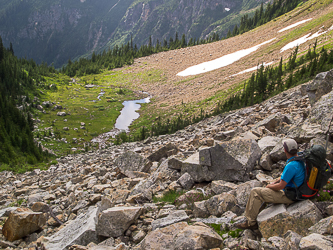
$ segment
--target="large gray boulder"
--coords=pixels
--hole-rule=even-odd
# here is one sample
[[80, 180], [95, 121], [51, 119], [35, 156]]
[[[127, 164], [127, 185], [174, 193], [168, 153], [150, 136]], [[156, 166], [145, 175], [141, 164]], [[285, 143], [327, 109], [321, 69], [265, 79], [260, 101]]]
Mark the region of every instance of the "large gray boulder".
[[188, 225], [184, 222], [180, 222], [151, 232], [146, 236], [137, 248], [137, 249], [144, 250], [162, 249], [165, 250], [188, 249], [209, 249], [218, 248], [221, 244], [223, 240], [213, 229], [206, 225], [200, 222], [197, 222], [192, 225]]
[[282, 140], [281, 138], [272, 136], [268, 136], [264, 137], [258, 141], [258, 144], [262, 152], [264, 152], [271, 151], [277, 144], [281, 144]]
[[280, 113], [277, 113], [270, 116], [256, 124], [253, 129], [259, 128], [259, 127], [263, 126], [268, 130], [271, 132], [276, 132], [277, 130], [283, 123], [292, 124], [292, 122], [289, 117]]
[[168, 144], [162, 147], [153, 153], [148, 157], [149, 160], [153, 162], [155, 161], [157, 162], [161, 160], [163, 158], [167, 158], [170, 156], [175, 155], [178, 151], [178, 147], [171, 143]]
[[115, 207], [107, 209], [101, 212], [98, 218], [98, 222], [96, 227], [97, 229], [97, 234], [101, 236], [108, 237], [119, 237], [123, 235], [125, 231], [129, 228], [129, 226], [135, 222], [141, 214], [143, 208], [139, 207]]
[[252, 140], [236, 140], [218, 144], [216, 146], [200, 150], [199, 153], [193, 155], [184, 162], [181, 171], [182, 174], [189, 173], [196, 182], [217, 180], [234, 181], [245, 181], [249, 180], [249, 174], [253, 169], [257, 161], [260, 159], [261, 151], [256, 141]]
[[302, 250], [308, 250], [312, 249], [319, 250], [328, 250], [333, 249], [333, 241], [332, 237], [328, 237], [318, 234], [311, 234], [301, 239], [299, 246], [299, 249]]
[[159, 249], [170, 250], [174, 250], [174, 237], [189, 225], [185, 222], [181, 222], [179, 223], [173, 224], [164, 228], [158, 229], [151, 232], [147, 235], [139, 245], [138, 249], [143, 250], [152, 250]]
[[205, 202], [205, 206], [210, 214], [216, 216], [220, 216], [224, 213], [228, 211], [232, 211], [233, 209], [236, 205], [236, 200], [235, 196], [227, 193], [221, 193], [223, 194], [213, 196]]
[[251, 181], [246, 182], [237, 186], [238, 187], [231, 192], [236, 198], [237, 202], [237, 204], [240, 206], [245, 208], [250, 195], [251, 190], [256, 187], [261, 187], [262, 185], [259, 181], [255, 180], [251, 180]]
[[[333, 114], [333, 91], [321, 97], [315, 104], [312, 108], [310, 112], [309, 116], [306, 121], [307, 122], [311, 125], [320, 125], [320, 129], [325, 133], [327, 131], [331, 121]], [[333, 131], [333, 126], [331, 126], [330, 131], [331, 134]]]
[[197, 222], [192, 225], [188, 226], [179, 233], [177, 235], [174, 240], [175, 244], [175, 249], [211, 249], [216, 248], [220, 246], [222, 242], [221, 236], [216, 233], [212, 228], [200, 222]]
[[126, 175], [126, 171], [130, 171], [149, 172], [151, 165], [152, 167], [152, 162], [138, 154], [131, 151], [127, 151], [127, 152], [123, 154], [116, 159], [114, 163], [115, 166], [119, 168], [122, 173]]
[[307, 85], [306, 90], [307, 93], [309, 98], [310, 104], [313, 106], [321, 97], [322, 96], [328, 93], [332, 90], [333, 80], [333, 70], [331, 70], [331, 71], [319, 73], [311, 83]]
[[212, 181], [211, 184], [211, 189], [216, 195], [219, 194], [226, 192], [228, 192], [234, 190], [238, 187], [237, 185], [231, 182], [227, 182], [222, 180], [218, 180], [216, 181]]
[[331, 216], [321, 220], [317, 223], [311, 227], [310, 226], [309, 230], [311, 233], [315, 233], [324, 235], [329, 234], [329, 235], [333, 235], [333, 216]]
[[80, 214], [75, 220], [70, 222], [63, 228], [53, 235], [54, 236], [44, 238], [45, 240], [44, 245], [45, 249], [52, 250], [60, 250], [67, 249], [71, 246], [75, 244], [85, 246], [91, 242], [98, 243], [98, 238], [96, 230], [97, 215], [98, 209], [97, 207], [90, 207], [86, 214]]
[[321, 213], [314, 203], [309, 200], [304, 200], [306, 201], [297, 202], [287, 207], [285, 204], [280, 204], [274, 205], [264, 210], [258, 215], [257, 220], [259, 227], [261, 233], [264, 238], [268, 238], [274, 236], [278, 236], [282, 237], [288, 230], [291, 230], [298, 234], [304, 236], [310, 233], [308, 229], [322, 219]]

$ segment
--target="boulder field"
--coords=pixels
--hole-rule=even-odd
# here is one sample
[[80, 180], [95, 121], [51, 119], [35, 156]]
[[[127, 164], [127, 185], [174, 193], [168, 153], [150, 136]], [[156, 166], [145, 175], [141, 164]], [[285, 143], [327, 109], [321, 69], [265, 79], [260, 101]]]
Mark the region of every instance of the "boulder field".
[[[315, 80], [284, 92], [260, 104], [205, 119], [173, 134], [150, 138], [140, 142], [128, 143], [96, 151], [59, 158], [57, 164], [44, 171], [38, 169], [22, 174], [16, 174], [6, 171], [0, 173], [0, 249], [56, 250], [69, 249], [75, 250], [140, 249], [281, 249], [333, 249], [333, 201], [306, 200], [289, 205], [279, 204], [266, 204], [258, 217], [258, 230], [236, 230], [235, 223], [244, 219], [243, 214], [251, 189], [264, 186], [270, 181], [280, 176], [286, 160], [282, 144], [283, 138], [294, 138], [302, 151], [314, 144], [325, 145], [328, 137], [327, 160], [333, 161], [333, 127], [330, 126], [333, 114], [332, 71], [319, 74]], [[180, 196], [168, 202], [158, 199], [181, 191]]]

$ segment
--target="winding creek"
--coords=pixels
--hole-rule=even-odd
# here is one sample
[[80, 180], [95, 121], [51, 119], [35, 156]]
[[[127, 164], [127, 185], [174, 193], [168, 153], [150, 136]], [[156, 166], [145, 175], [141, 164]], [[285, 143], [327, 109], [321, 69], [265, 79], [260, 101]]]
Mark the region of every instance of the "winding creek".
[[[91, 142], [99, 143], [99, 147], [102, 148], [106, 147], [105, 143], [110, 137], [114, 137], [122, 131], [130, 132], [129, 131], [129, 127], [133, 121], [137, 119], [140, 115], [135, 111], [137, 111], [141, 108], [141, 104], [150, 102], [150, 97], [148, 97], [143, 99], [138, 100], [126, 101], [123, 102], [124, 107], [121, 111], [121, 113], [117, 119], [114, 127], [115, 128], [110, 131], [106, 133], [104, 133], [92, 139]], [[100, 100], [100, 94], [98, 98]]]
[[115, 128], [120, 130], [124, 130], [127, 132], [129, 131], [129, 127], [132, 122], [136, 119], [139, 118], [139, 113], [135, 112], [140, 109], [142, 103], [149, 103], [150, 101], [150, 97], [148, 97], [140, 100], [128, 101], [124, 101], [123, 103], [124, 107], [121, 111], [121, 113], [119, 117], [118, 117], [116, 121]]

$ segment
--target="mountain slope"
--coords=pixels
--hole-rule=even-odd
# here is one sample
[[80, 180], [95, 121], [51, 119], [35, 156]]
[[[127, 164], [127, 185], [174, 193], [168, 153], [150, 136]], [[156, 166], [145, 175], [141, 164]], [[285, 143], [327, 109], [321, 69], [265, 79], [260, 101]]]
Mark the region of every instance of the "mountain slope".
[[[44, 61], [49, 64], [54, 63], [55, 67], [59, 67], [70, 58], [74, 59], [85, 54], [89, 55], [94, 50], [107, 49], [111, 46], [129, 41], [132, 35], [134, 42], [140, 46], [148, 41], [151, 34], [155, 42], [157, 38], [161, 41], [175, 36], [176, 31], [180, 35], [184, 34], [188, 37], [202, 38], [209, 34], [212, 29], [211, 24], [223, 20], [231, 15], [236, 16], [242, 11], [254, 8], [261, 4], [261, 0], [225, 0], [221, 1], [213, 0], [185, 0], [179, 1], [173, 0], [169, 1], [163, 0], [109, 0], [101, 0], [97, 1], [85, 0], [76, 1], [72, 0], [64, 1], [38, 0], [34, 1], [24, 0], [0, 0], [0, 35], [6, 47], [12, 42], [16, 56], [32, 58], [38, 63]], [[230, 26], [226, 26], [222, 33], [226, 34]]]

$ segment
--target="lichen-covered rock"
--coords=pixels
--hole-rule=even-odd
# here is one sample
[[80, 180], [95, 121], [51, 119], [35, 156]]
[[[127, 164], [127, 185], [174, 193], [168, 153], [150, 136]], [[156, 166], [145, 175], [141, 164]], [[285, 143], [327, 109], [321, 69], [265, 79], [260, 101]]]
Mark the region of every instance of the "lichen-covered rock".
[[127, 151], [129, 152], [126, 152], [120, 156], [115, 160], [114, 165], [119, 168], [122, 173], [126, 175], [127, 170], [128, 171], [132, 171], [149, 172], [151, 165], [152, 167], [152, 162], [138, 154], [131, 151]]
[[138, 249], [143, 250], [153, 250], [158, 249], [173, 250], [174, 248], [174, 237], [185, 228], [189, 225], [185, 222], [181, 222], [179, 223], [173, 224], [164, 228], [158, 229], [149, 233], [143, 240], [140, 244], [138, 248]]
[[283, 145], [282, 143], [278, 143], [271, 151], [269, 154], [270, 157], [272, 161], [277, 162], [282, 161], [280, 160], [285, 161], [287, 160], [287, 159], [286, 155], [284, 151]]
[[[189, 173], [196, 182], [217, 180], [234, 181], [245, 181], [249, 180], [249, 174], [253, 169], [256, 162], [260, 159], [261, 151], [257, 143], [253, 140], [236, 140], [215, 145], [215, 146], [208, 149], [199, 150], [199, 154], [194, 154], [188, 159], [184, 163], [181, 170], [181, 174]], [[207, 157], [200, 156], [200, 154], [207, 155], [210, 155], [211, 162], [207, 164]]]
[[178, 152], [178, 148], [172, 143], [168, 143], [168, 144], [162, 147], [153, 153], [148, 157], [149, 160], [153, 162], [155, 161], [157, 162], [161, 160], [163, 158], [167, 158], [170, 156], [174, 155]]
[[217, 195], [222, 193], [231, 191], [236, 189], [237, 187], [237, 185], [231, 182], [227, 182], [222, 180], [217, 180], [219, 181], [212, 181], [211, 184], [211, 188], [213, 192]]
[[236, 198], [237, 202], [238, 205], [244, 207], [246, 206], [251, 190], [256, 187], [261, 187], [262, 185], [259, 181], [255, 180], [252, 180], [239, 185], [238, 185], [236, 189], [232, 192]]
[[311, 227], [310, 226], [309, 230], [311, 233], [315, 233], [324, 235], [329, 234], [329, 235], [333, 235], [333, 216], [331, 216], [321, 220], [317, 223]]
[[227, 211], [232, 211], [236, 204], [236, 200], [235, 196], [232, 195], [227, 193], [222, 193], [222, 194], [211, 197], [210, 199], [205, 202], [205, 205], [210, 214], [216, 216], [220, 216]]
[[182, 187], [186, 190], [187, 190], [191, 189], [195, 182], [194, 181], [190, 174], [186, 173], [182, 175], [178, 180], [178, 181]]
[[213, 229], [206, 225], [200, 222], [197, 222], [192, 225], [188, 226], [178, 233], [174, 239], [175, 249], [211, 249], [216, 248], [220, 246], [222, 242], [221, 236], [216, 233]]
[[311, 234], [307, 236], [302, 238], [299, 245], [299, 249], [302, 250], [316, 249], [321, 250], [328, 250], [333, 249], [333, 241], [332, 237], [328, 237], [318, 234]]
[[264, 137], [258, 141], [258, 144], [262, 152], [264, 152], [271, 151], [277, 144], [281, 144], [281, 138], [272, 136], [267, 136], [265, 137]]
[[194, 202], [193, 207], [193, 215], [197, 218], [205, 218], [209, 216], [210, 214], [207, 208], [206, 207], [206, 201], [200, 201], [198, 202]]
[[211, 249], [216, 248], [220, 246], [222, 242], [222, 238], [211, 228], [202, 223], [198, 222], [190, 226], [185, 222], [180, 222], [151, 232], [146, 236], [137, 248], [137, 249], [144, 250], [163, 249], [167, 250], [186, 249]]
[[264, 126], [265, 128], [271, 132], [275, 132], [283, 123], [291, 124], [293, 122], [291, 121], [290, 121], [289, 117], [280, 113], [276, 113], [268, 117], [262, 121], [261, 121], [255, 125], [254, 129], [260, 127], [260, 126]]
[[290, 230], [284, 235], [285, 242], [283, 250], [297, 250], [299, 249], [299, 245], [300, 241], [302, 238], [302, 236]]
[[333, 82], [333, 70], [326, 72], [324, 72], [317, 74], [315, 78], [312, 82], [307, 85], [306, 90], [307, 93], [309, 98], [310, 104], [313, 106], [321, 97], [322, 96], [328, 93], [332, 90]]
[[315, 205], [309, 200], [304, 200], [306, 201], [297, 202], [293, 204], [288, 207], [284, 204], [280, 204], [274, 205], [264, 210], [258, 215], [257, 220], [259, 227], [259, 229], [264, 238], [268, 238], [274, 236], [278, 236], [282, 237], [289, 229], [303, 236], [308, 234], [308, 229], [322, 219], [321, 213]]
[[36, 231], [39, 230], [46, 224], [47, 218], [46, 214], [39, 212], [34, 212], [27, 208], [17, 208], [16, 210], [11, 212], [2, 229], [2, 234], [10, 241], [15, 241]]
[[125, 231], [127, 230], [130, 225], [136, 221], [141, 214], [143, 208], [139, 207], [115, 207], [107, 209], [101, 212], [98, 218], [98, 222], [96, 228], [98, 235], [106, 237], [118, 237], [122, 236]]
[[[321, 97], [315, 104], [312, 108], [310, 112], [309, 116], [306, 121], [304, 126], [308, 123], [310, 125], [320, 125], [319, 129], [321, 129], [325, 134], [328, 129], [333, 113], [333, 91]], [[332, 133], [333, 131], [333, 126], [331, 126], [330, 129], [330, 133]]]

